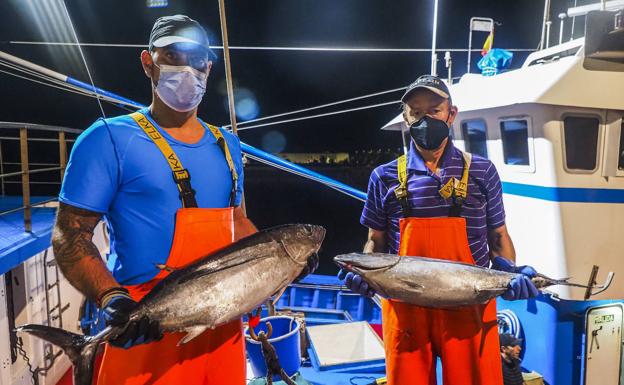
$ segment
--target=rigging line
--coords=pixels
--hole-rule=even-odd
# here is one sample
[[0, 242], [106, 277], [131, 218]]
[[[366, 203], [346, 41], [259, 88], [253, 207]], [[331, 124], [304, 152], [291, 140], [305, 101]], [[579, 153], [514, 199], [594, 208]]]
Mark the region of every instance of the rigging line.
[[65, 3], [65, 0], [60, 0], [60, 2], [66, 15], [74, 38], [77, 44], [79, 52], [88, 75], [91, 84], [95, 93], [96, 99], [101, 112], [103, 118], [107, 118], [103, 108], [100, 98], [99, 94], [96, 88], [88, 65], [78, 38], [75, 28], [68, 10]]
[[77, 89], [79, 88], [74, 86], [66, 83], [62, 81], [44, 74], [22, 66], [18, 64], [11, 62], [5, 60], [0, 58], [0, 65], [7, 67], [20, 72], [25, 73], [38, 78], [58, 84], [60, 84]]
[[315, 181], [333, 189], [346, 195], [359, 200], [365, 201], [359, 197], [348, 192], [338, 187], [334, 184], [318, 178], [282, 166], [274, 164], [263, 159], [249, 154], [246, 155], [246, 156], [261, 163], [262, 163], [278, 168], [282, 170], [305, 178]]
[[[48, 82], [31, 78], [4, 70], [0, 69], [0, 72], [12, 76], [16, 77], [43, 85], [74, 93], [76, 94], [93, 98], [97, 98], [93, 92], [84, 92], [81, 88], [66, 84], [66, 83], [55, 81], [57, 82]], [[123, 109], [130, 112], [134, 112], [134, 110], [128, 108], [122, 105], [118, 101], [109, 98], [105, 96], [101, 95], [101, 99], [115, 106]]]
[[[7, 61], [0, 59], [0, 65], [29, 75], [43, 80], [51, 83], [57, 84], [67, 89], [72, 89], [82, 94], [89, 95], [88, 92], [78, 87], [43, 74]], [[6, 72], [4, 72], [10, 74], [12, 73]]]
[[0, 72], [3, 73], [20, 78], [37, 83], [47, 86], [55, 88], [74, 93], [86, 96], [95, 97], [84, 92], [78, 91], [71, 88], [56, 85], [51, 83], [47, 83], [43, 81], [31, 78], [21, 75], [0, 69]]
[[[329, 103], [317, 106], [274, 115], [263, 117], [242, 122], [238, 122], [238, 126], [274, 118], [310, 111], [317, 109], [321, 109], [326, 107], [333, 106], [358, 100], [368, 98], [398, 91], [406, 89], [408, 87], [403, 87], [394, 89], [375, 93], [343, 100]], [[228, 128], [231, 126], [223, 126], [224, 128]]]
[[357, 111], [362, 110], [375, 108], [393, 104], [397, 104], [401, 101], [397, 100], [393, 101], [387, 102], [371, 105], [336, 111], [314, 115], [284, 120], [279, 121], [275, 122], [264, 123], [250, 126], [240, 127], [239, 126], [238, 131], [261, 127], [281, 124], [298, 121], [317, 118], [334, 115]]
[[[431, 52], [431, 48], [376, 48], [354, 47], [300, 47], [278, 46], [229, 46], [229, 50], [260, 50], [264, 51], [268, 50], [277, 51], [307, 51], [346, 52], [395, 52], [399, 53], [406, 52]], [[82, 43], [60, 42], [26, 41], [8, 41], [9, 44], [36, 45], [81, 46], [121, 48], [146, 48], [147, 44], [126, 44], [104, 43]], [[459, 48], [437, 48], [436, 51], [463, 52], [467, 52], [469, 49]], [[533, 48], [509, 48], [508, 51], [524, 52], [535, 51]], [[223, 46], [211, 46], [212, 49], [223, 49]], [[470, 51], [476, 52], [480, 52], [481, 48], [475, 48]]]

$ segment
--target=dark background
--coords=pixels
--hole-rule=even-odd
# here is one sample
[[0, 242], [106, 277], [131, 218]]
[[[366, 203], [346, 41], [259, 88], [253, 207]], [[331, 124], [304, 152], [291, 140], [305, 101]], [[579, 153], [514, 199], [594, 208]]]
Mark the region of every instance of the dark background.
[[[348, 47], [371, 48], [431, 48], [433, 0], [311, 0], [233, 1], [226, 1], [230, 46]], [[323, 104], [404, 86], [430, 69], [430, 54], [426, 52], [348, 52], [231, 50], [232, 71], [237, 98], [248, 93], [256, 100], [260, 117]], [[246, 197], [249, 216], [261, 227], [290, 222], [305, 222], [323, 224], [329, 230], [322, 253], [322, 272], [330, 273], [335, 270], [329, 261], [332, 255], [361, 249], [367, 233], [358, 221], [362, 203], [316, 183], [250, 161], [246, 171]], [[401, 145], [399, 134], [378, 129], [399, 112], [399, 104], [339, 115], [241, 131], [241, 141], [271, 151], [277, 148], [271, 137], [283, 138], [282, 152], [384, 152], [385, 156], [369, 156], [357, 164], [313, 166], [316, 170], [364, 191], [372, 166], [399, 152]], [[169, 0], [167, 8], [147, 8], [145, 0], [65, 0], [81, 43], [146, 44], [153, 21], [161, 15], [185, 13], [205, 25], [215, 45], [221, 45], [218, 0], [184, 1]], [[76, 42], [59, 0], [1, 0], [0, 5], [0, 49], [89, 83], [87, 72], [76, 47], [18, 44], [14, 41]], [[536, 48], [539, 44], [544, 1], [441, 0], [438, 21], [438, 74], [446, 78], [443, 57], [445, 48], [467, 48], [469, 19], [473, 16], [490, 17], [498, 21], [494, 42], [496, 48]], [[0, 120], [49, 124], [84, 129], [102, 114], [95, 100], [55, 89], [0, 73]], [[95, 85], [145, 104], [150, 102], [150, 86], [142, 71], [139, 60], [140, 48], [82, 47]], [[216, 50], [219, 58], [215, 61], [199, 116], [208, 122], [221, 125], [229, 124], [222, 50]], [[40, 144], [30, 144], [31, 162], [58, 160], [58, 149]], [[553, 0], [551, 43], [556, 43], [559, 33], [557, 14], [574, 5], [573, 1]], [[390, 94], [330, 108], [321, 112], [398, 100], [401, 92]], [[463, 75], [466, 67], [466, 52], [454, 52], [453, 57], [453, 76]], [[34, 194], [56, 194], [59, 185], [33, 185]], [[2, 141], [5, 162], [16, 156], [15, 143]], [[516, 51], [512, 67], [518, 68], [528, 53]], [[474, 33], [473, 48], [481, 48], [486, 34]], [[105, 105], [106, 116], [125, 113], [117, 107]], [[20, 194], [17, 185], [7, 186], [6, 193]], [[575, 35], [582, 35], [583, 21], [577, 20]], [[565, 41], [571, 36], [569, 19], [565, 29]], [[473, 72], [480, 54], [473, 53]], [[40, 176], [51, 181], [58, 175]], [[592, 1], [578, 1], [579, 6]], [[4, 129], [3, 134], [15, 134]]]

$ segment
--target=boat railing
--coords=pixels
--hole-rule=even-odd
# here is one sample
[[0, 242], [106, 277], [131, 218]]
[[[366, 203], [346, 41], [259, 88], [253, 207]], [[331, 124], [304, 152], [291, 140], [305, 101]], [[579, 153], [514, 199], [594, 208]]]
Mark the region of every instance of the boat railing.
[[[7, 185], [14, 184], [21, 184], [22, 206], [11, 208], [0, 212], [0, 216], [23, 211], [24, 230], [28, 232], [32, 232], [32, 208], [56, 201], [57, 197], [37, 201], [35, 204], [31, 203], [31, 184], [61, 184], [67, 162], [67, 151], [68, 143], [74, 142], [77, 135], [81, 133], [81, 130], [58, 126], [13, 122], [0, 122], [0, 189], [4, 197]], [[58, 162], [29, 162], [29, 144], [33, 142], [48, 143], [53, 146], [57, 146], [59, 154]], [[7, 161], [3, 146], [5, 142], [20, 142], [17, 151], [19, 155], [19, 162]], [[31, 175], [54, 172], [58, 170], [58, 181], [47, 181], [43, 182], [31, 181]], [[6, 168], [17, 168], [19, 165], [19, 171], [4, 172]], [[43, 138], [38, 136], [33, 133], [45, 133]], [[9, 180], [16, 177], [21, 177], [20, 180]]]

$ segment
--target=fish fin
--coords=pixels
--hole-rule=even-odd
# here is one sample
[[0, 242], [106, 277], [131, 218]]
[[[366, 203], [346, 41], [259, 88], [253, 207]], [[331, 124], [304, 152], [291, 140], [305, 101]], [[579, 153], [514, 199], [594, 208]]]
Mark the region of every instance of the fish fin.
[[178, 342], [177, 346], [180, 346], [190, 341], [198, 336], [204, 332], [207, 328], [206, 326], [199, 326], [191, 328], [184, 330], [188, 333]]
[[272, 301], [274, 307], [275, 305], [276, 307], [277, 303], [285, 291], [287, 287], [288, 286], [284, 286], [282, 289], [277, 292], [271, 297], [273, 297]]
[[164, 270], [171, 273], [172, 272], [178, 269], [170, 267], [165, 264], [155, 264], [155, 267], [159, 269], [160, 270]]
[[508, 288], [484, 288], [482, 289], [478, 287], [474, 289], [477, 294], [477, 298], [479, 302], [483, 304], [491, 299], [496, 297], [504, 293], [507, 289]]
[[413, 281], [407, 279], [401, 278], [398, 280], [410, 288], [416, 291], [422, 291], [424, 290], [424, 286]]
[[28, 324], [16, 328], [15, 331], [19, 333], [27, 333], [47, 341], [61, 348], [69, 358], [74, 367], [73, 372], [73, 381], [75, 385], [84, 385], [91, 384], [92, 380], [95, 363], [95, 358], [98, 346], [101, 340], [99, 337], [102, 333], [94, 337], [88, 337], [69, 332], [58, 328], [42, 325]]

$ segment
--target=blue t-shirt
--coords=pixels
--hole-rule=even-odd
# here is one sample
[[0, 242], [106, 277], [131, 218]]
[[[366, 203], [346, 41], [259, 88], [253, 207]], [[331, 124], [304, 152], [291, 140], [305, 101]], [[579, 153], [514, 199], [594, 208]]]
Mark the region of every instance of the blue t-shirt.
[[[169, 254], [173, 239], [176, 211], [182, 207], [178, 189], [167, 161], [158, 148], [129, 115], [104, 120], [100, 119], [80, 135], [72, 150], [65, 174], [59, 198], [62, 203], [104, 214], [111, 236], [111, 243], [108, 266], [120, 284], [136, 284], [148, 281], [158, 273], [157, 264], [165, 263]], [[206, 129], [202, 138], [196, 144], [188, 144], [175, 140], [154, 122], [147, 109], [141, 110], [167, 141], [191, 176], [191, 184], [196, 193], [198, 208], [219, 208], [228, 207], [232, 185], [232, 177], [226, 160], [211, 131], [202, 123]], [[239, 138], [221, 128], [239, 176], [235, 206], [240, 204], [243, 181], [242, 157]]]

